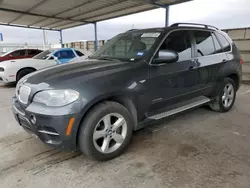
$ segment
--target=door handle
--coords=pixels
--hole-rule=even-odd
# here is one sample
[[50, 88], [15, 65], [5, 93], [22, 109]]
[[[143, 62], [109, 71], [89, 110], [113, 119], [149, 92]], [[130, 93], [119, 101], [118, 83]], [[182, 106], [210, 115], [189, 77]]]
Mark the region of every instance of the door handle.
[[195, 66], [191, 66], [190, 65], [189, 70], [192, 70], [196, 68]]

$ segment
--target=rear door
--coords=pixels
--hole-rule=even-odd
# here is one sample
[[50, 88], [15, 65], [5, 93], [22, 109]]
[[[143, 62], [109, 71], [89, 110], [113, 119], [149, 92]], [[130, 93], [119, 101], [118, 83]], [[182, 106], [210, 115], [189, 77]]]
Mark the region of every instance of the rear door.
[[198, 73], [196, 67], [196, 63], [193, 59], [194, 48], [191, 39], [190, 30], [178, 30], [172, 32], [168, 35], [166, 39], [161, 46], [159, 50], [169, 50], [176, 51], [179, 56], [179, 60], [174, 63], [169, 63], [163, 64], [159, 66], [151, 65], [150, 70], [150, 86], [152, 104], [150, 110], [152, 112], [166, 107], [170, 107], [175, 104], [189, 99], [198, 95], [200, 95], [195, 92], [199, 89], [198, 80]]
[[210, 96], [216, 84], [216, 80], [217, 74], [221, 65], [224, 63], [226, 63], [228, 59], [226, 55], [223, 51], [216, 37], [212, 31], [198, 30], [192, 31], [193, 35], [193, 39], [195, 42], [195, 59], [199, 65], [198, 69], [199, 79], [199, 84], [203, 95]]

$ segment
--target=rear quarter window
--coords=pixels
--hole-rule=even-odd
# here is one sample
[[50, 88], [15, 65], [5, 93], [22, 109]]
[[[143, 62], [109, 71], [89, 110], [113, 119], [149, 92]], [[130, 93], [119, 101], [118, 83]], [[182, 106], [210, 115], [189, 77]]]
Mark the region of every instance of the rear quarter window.
[[219, 41], [224, 52], [232, 51], [231, 50], [231, 46], [229, 42], [226, 38], [225, 36], [224, 36], [220, 33], [216, 33], [216, 35]]

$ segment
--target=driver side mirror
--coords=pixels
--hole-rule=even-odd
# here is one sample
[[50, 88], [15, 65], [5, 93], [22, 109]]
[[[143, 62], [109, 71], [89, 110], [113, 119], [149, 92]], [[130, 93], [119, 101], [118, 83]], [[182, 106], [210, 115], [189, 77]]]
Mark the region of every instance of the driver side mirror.
[[178, 61], [179, 57], [178, 53], [174, 51], [170, 50], [160, 50], [158, 53], [158, 57], [154, 58], [154, 61], [153, 59], [152, 64], [156, 65], [159, 64], [174, 63]]

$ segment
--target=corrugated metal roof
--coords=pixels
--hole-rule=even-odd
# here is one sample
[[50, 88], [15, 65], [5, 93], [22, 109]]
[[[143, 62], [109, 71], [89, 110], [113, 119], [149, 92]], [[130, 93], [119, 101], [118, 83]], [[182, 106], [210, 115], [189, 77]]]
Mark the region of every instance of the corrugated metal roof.
[[0, 0], [0, 25], [5, 25], [26, 27], [35, 28], [56, 30], [60, 30], [95, 22], [131, 14], [153, 9], [169, 5], [185, 2], [190, 0], [20, 0], [22, 1], [14, 0]]

